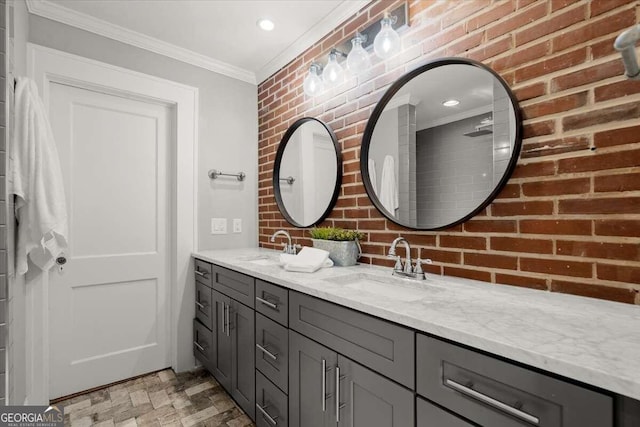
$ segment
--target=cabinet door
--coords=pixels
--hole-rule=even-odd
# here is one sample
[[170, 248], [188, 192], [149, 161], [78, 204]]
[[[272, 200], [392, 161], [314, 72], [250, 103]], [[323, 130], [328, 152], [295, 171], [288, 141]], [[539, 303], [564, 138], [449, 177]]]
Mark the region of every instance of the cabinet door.
[[256, 316], [256, 368], [284, 392], [288, 393], [288, 330], [279, 324], [258, 313]]
[[255, 314], [254, 310], [232, 299], [231, 301], [230, 322], [229, 326], [231, 338], [232, 383], [231, 394], [234, 399], [249, 416], [251, 419], [255, 420], [255, 323]]
[[338, 398], [339, 406], [338, 427], [405, 427], [414, 425], [414, 394], [410, 391], [386, 378], [344, 357], [339, 355], [337, 372], [335, 372], [336, 379], [339, 383], [339, 394]]
[[421, 398], [417, 397], [416, 399], [417, 427], [440, 427], [444, 426], [451, 427], [474, 427], [474, 425], [469, 423], [463, 419], [459, 418]]
[[295, 332], [289, 330], [289, 427], [323, 427], [336, 426], [335, 389], [335, 368], [337, 364], [337, 354], [323, 346]]
[[228, 297], [216, 291], [212, 291], [212, 310], [213, 336], [211, 361], [213, 368], [213, 374], [216, 379], [225, 389], [230, 390], [231, 386], [232, 367], [231, 364], [231, 332], [229, 326], [231, 299]]

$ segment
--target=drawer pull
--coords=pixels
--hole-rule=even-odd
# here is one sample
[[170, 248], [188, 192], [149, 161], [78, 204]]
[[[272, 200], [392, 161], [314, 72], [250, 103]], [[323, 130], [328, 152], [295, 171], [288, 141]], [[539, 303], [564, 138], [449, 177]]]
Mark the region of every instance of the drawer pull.
[[256, 408], [260, 411], [265, 419], [273, 425], [275, 426], [277, 425], [277, 421], [278, 416], [273, 417], [269, 415], [267, 411], [265, 410], [271, 405], [267, 405], [263, 408], [258, 404], [256, 404]]
[[508, 405], [502, 402], [456, 382], [450, 379], [445, 380], [446, 385], [465, 395], [495, 408], [522, 420], [535, 425], [539, 425], [539, 418]]
[[346, 405], [346, 403], [340, 403], [340, 381], [344, 379], [347, 376], [342, 375], [341, 377], [340, 372], [340, 367], [336, 365], [336, 388], [335, 392], [336, 400], [336, 411], [335, 415], [336, 417], [336, 421], [339, 425], [340, 421], [340, 410], [344, 408]]
[[198, 342], [194, 341], [194, 345], [201, 351], [204, 352], [205, 350], [205, 348], [201, 346]]
[[206, 272], [198, 271], [200, 270], [195, 270], [195, 274], [197, 274], [197, 275], [202, 277], [206, 277], [207, 273]]
[[326, 361], [323, 357], [321, 360], [322, 370], [322, 382], [321, 380], [322, 388], [322, 411], [325, 412], [326, 410], [326, 398], [327, 400], [326, 391]]
[[274, 354], [269, 351], [264, 347], [261, 345], [257, 343], [256, 342], [256, 347], [266, 355], [275, 361], [277, 358], [278, 354]]
[[195, 301], [195, 303], [200, 309], [204, 309], [205, 307], [205, 305], [204, 305], [198, 301]]
[[226, 336], [229, 337], [230, 335], [230, 319], [229, 321], [230, 315], [230, 306], [227, 304], [225, 304], [226, 308], [225, 320], [226, 326]]
[[261, 303], [275, 310], [277, 310], [277, 304], [271, 302], [260, 297], [256, 296], [256, 300]]

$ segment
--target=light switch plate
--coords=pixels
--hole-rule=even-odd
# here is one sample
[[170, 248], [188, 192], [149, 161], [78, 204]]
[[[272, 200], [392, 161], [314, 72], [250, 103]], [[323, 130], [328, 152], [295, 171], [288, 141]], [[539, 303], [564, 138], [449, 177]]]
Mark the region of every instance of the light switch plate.
[[236, 218], [234, 218], [233, 221], [233, 233], [241, 233], [242, 231], [242, 219]]
[[227, 234], [227, 219], [225, 218], [211, 218], [211, 234]]

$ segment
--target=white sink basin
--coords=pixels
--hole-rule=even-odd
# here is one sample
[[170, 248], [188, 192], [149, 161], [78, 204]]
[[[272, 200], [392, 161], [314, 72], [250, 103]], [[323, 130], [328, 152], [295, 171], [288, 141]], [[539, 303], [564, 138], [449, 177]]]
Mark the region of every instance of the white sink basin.
[[403, 279], [390, 276], [388, 277], [375, 275], [364, 273], [358, 273], [325, 280], [333, 283], [342, 285], [346, 288], [369, 294], [375, 295], [387, 299], [406, 302], [416, 301], [426, 297], [435, 292], [441, 291], [440, 289], [432, 287], [425, 281], [415, 281], [411, 279]]
[[252, 264], [264, 266], [269, 266], [279, 264], [279, 261], [277, 257], [266, 255], [254, 255], [250, 256], [240, 257], [237, 259], [240, 261], [248, 262]]
[[278, 261], [268, 258], [263, 258], [261, 259], [257, 259], [249, 261], [250, 263], [263, 266], [268, 266], [278, 264]]

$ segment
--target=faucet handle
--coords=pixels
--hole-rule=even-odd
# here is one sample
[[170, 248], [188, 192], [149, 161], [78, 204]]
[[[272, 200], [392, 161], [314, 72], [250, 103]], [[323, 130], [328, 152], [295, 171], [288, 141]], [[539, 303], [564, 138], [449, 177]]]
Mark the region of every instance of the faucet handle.
[[403, 267], [400, 256], [394, 256], [392, 255], [389, 257], [394, 258], [395, 258], [396, 261], [394, 266], [394, 270], [397, 271], [403, 271]]
[[415, 273], [419, 274], [424, 273], [422, 268], [422, 264], [432, 264], [432, 260], [430, 259], [423, 260], [419, 258], [416, 261], [415, 265], [414, 272]]
[[282, 243], [282, 248], [283, 246], [282, 252], [286, 254], [289, 254], [289, 245], [286, 243]]

